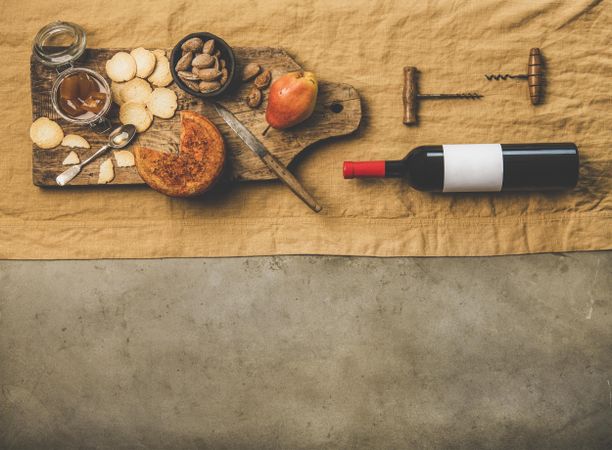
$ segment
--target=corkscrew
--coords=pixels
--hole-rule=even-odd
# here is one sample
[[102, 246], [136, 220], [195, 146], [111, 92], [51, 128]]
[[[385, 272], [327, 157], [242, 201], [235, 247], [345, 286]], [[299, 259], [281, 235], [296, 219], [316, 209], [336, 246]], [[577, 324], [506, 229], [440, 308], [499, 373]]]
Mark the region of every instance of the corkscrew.
[[481, 99], [483, 96], [475, 92], [446, 94], [422, 94], [418, 93], [417, 77], [418, 75], [416, 67], [408, 66], [404, 68], [404, 87], [403, 92], [404, 114], [403, 123], [407, 125], [416, 124], [417, 122], [417, 102], [421, 99], [448, 99], [452, 98], [459, 99]]
[[543, 58], [539, 48], [533, 48], [530, 50], [527, 69], [527, 74], [493, 74], [485, 75], [485, 78], [490, 81], [495, 80], [497, 81], [511, 79], [527, 79], [530, 98], [533, 105], [539, 104], [543, 100], [544, 81]]

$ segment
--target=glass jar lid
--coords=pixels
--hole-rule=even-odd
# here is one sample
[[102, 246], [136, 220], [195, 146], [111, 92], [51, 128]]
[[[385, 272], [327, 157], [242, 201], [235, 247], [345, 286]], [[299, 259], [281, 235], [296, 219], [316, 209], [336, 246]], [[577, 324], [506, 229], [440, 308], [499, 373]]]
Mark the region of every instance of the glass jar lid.
[[68, 22], [56, 21], [45, 26], [39, 31], [35, 37], [32, 49], [34, 57], [43, 64], [50, 67], [58, 67], [64, 65], [69, 65], [83, 54], [86, 48], [86, 33], [79, 25]]

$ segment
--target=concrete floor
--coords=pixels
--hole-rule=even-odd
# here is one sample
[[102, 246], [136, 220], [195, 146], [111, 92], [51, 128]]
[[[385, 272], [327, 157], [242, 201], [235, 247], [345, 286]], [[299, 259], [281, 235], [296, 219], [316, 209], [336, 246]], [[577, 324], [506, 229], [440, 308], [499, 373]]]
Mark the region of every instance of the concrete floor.
[[612, 448], [612, 252], [484, 258], [385, 259], [329, 257], [287, 257], [116, 261], [0, 262], [0, 448], [322, 448], [349, 447], [372, 448]]

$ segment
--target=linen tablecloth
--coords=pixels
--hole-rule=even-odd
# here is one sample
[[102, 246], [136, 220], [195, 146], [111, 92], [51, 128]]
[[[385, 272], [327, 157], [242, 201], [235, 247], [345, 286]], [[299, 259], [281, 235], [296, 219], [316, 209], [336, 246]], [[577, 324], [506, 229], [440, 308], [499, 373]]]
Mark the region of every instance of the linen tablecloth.
[[[318, 1], [164, 1], [50, 2], [5, 0], [1, 29], [0, 110], [4, 144], [0, 152], [0, 258], [110, 258], [286, 254], [403, 255], [489, 255], [612, 248], [611, 141], [612, 107], [612, 15], [609, 1], [453, 1], [425, 2], [350, 0]], [[364, 114], [359, 130], [351, 136], [321, 143], [308, 150], [291, 169], [325, 208], [315, 215], [278, 182], [245, 183], [195, 199], [169, 199], [145, 187], [96, 187], [81, 189], [43, 189], [32, 185], [31, 167], [29, 63], [33, 36], [44, 24], [58, 19], [80, 23], [88, 33], [88, 47], [167, 48], [192, 31], [211, 31], [235, 46], [280, 46], [321, 79], [349, 83], [360, 92]], [[545, 193], [444, 195], [417, 192], [400, 180], [344, 181], [341, 170], [343, 160], [400, 159], [413, 147], [424, 144], [552, 142], [575, 141], [581, 152], [580, 183], [572, 192]], [[479, 101], [429, 101], [421, 103], [419, 127], [402, 125], [402, 67], [414, 65], [421, 71], [420, 87], [423, 92], [481, 92], [485, 97]], [[488, 82], [484, 73], [525, 73], [529, 48], [540, 47], [545, 57], [548, 80], [544, 105], [531, 106], [525, 80]]]

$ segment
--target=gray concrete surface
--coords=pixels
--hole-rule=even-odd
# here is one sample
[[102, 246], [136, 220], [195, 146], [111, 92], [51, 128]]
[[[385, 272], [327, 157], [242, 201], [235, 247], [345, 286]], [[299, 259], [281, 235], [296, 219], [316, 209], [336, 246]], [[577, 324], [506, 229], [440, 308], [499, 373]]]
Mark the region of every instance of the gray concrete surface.
[[612, 253], [595, 253], [484, 258], [384, 259], [328, 257], [292, 257], [118, 261], [0, 262], [0, 448], [15, 448], [395, 448], [612, 448]]

